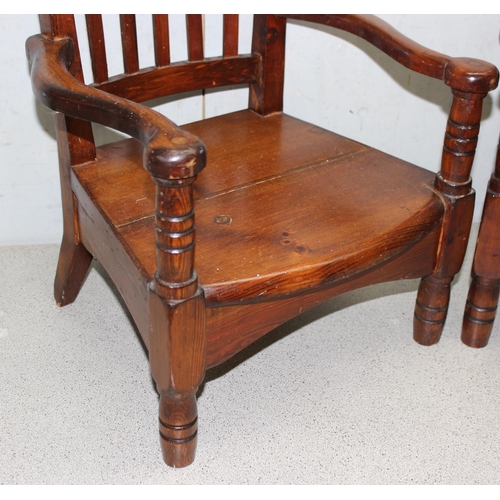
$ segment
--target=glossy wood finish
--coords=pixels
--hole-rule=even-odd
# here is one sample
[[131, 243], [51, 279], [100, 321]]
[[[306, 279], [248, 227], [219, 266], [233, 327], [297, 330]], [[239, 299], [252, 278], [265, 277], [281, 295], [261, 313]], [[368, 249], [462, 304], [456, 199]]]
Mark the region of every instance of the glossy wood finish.
[[254, 19], [254, 28], [252, 40], [252, 52], [260, 55], [261, 62], [259, 78], [255, 78], [250, 87], [249, 108], [263, 115], [282, 111], [283, 105], [285, 51], [286, 19], [275, 16], [256, 15]]
[[223, 57], [232, 57], [238, 55], [238, 40], [239, 20], [239, 16], [234, 14], [225, 14], [223, 18]]
[[500, 218], [500, 142], [497, 148], [495, 169], [489, 182], [476, 247], [472, 270], [472, 279], [466, 304], [463, 322], [462, 335], [462, 340], [467, 346], [479, 348], [487, 345], [491, 334], [497, 311], [500, 288], [500, 234], [498, 230]]
[[406, 251], [384, 265], [363, 272], [353, 278], [348, 278], [323, 286], [316, 287], [314, 292], [293, 296], [287, 299], [211, 308], [208, 310], [207, 325], [208, 350], [207, 355], [207, 368], [215, 366], [227, 360], [247, 346], [281, 324], [328, 299], [356, 289], [378, 283], [403, 279], [411, 279], [429, 274], [433, 267], [436, 247], [439, 241], [440, 227], [439, 225], [424, 238]]
[[475, 194], [471, 187], [472, 181], [470, 174], [476, 146], [483, 99], [486, 94], [470, 94], [454, 91], [454, 97], [448, 120], [443, 150], [441, 169], [435, 180], [435, 187], [442, 195], [447, 206], [443, 227], [443, 235], [438, 262], [433, 274], [423, 279], [418, 293], [414, 319], [414, 339], [424, 345], [430, 345], [439, 341], [447, 314], [450, 292], [450, 284], [455, 274], [460, 270], [466, 250], [472, 220]]
[[121, 14], [120, 19], [121, 35], [123, 56], [124, 70], [125, 74], [129, 74], [136, 73], [139, 69], [139, 61], [138, 50], [137, 33], [135, 15], [127, 14]]
[[[393, 258], [413, 244], [440, 223], [443, 213], [442, 199], [431, 191], [435, 175], [360, 144], [306, 123], [281, 114], [263, 118], [248, 110], [187, 125], [183, 128], [201, 138], [211, 153], [206, 169], [195, 183], [196, 219], [196, 253], [195, 266], [208, 302], [237, 303], [262, 301], [299, 293], [357, 274]], [[156, 260], [149, 250], [154, 243], [154, 191], [142, 166], [141, 147], [131, 140], [99, 150], [99, 161], [75, 167], [76, 177], [89, 196], [96, 201], [138, 259], [149, 277], [155, 274]], [[244, 152], [245, 164], [235, 164], [233, 159]], [[370, 194], [376, 185], [382, 193], [372, 200]], [[219, 263], [214, 267], [213, 255], [219, 256]], [[284, 200], [293, 205], [284, 211]], [[178, 230], [179, 236], [189, 229], [184, 227]], [[233, 138], [229, 145], [226, 140], [229, 134]], [[143, 201], [139, 204], [132, 195]], [[130, 186], [141, 186], [134, 191]]]
[[90, 14], [85, 16], [86, 18], [86, 23], [89, 36], [88, 39], [91, 58], [93, 75], [95, 84], [108, 80], [107, 60], [103, 24], [101, 15]]
[[155, 14], [153, 17], [153, 24], [155, 49], [155, 63], [157, 67], [161, 67], [170, 65], [170, 41], [169, 32], [168, 15], [164, 14]]
[[[64, 212], [64, 235], [56, 280], [56, 298], [61, 306], [75, 299], [93, 256], [101, 262], [113, 280], [132, 315], [148, 349], [152, 373], [159, 393], [160, 437], [165, 463], [183, 468], [194, 460], [198, 428], [196, 393], [207, 369], [223, 362], [277, 326], [324, 300], [363, 286], [398, 279], [423, 277], [416, 304], [414, 338], [425, 345], [438, 341], [446, 316], [451, 279], [461, 266], [470, 227], [474, 198], [470, 178], [483, 97], [497, 85], [498, 73], [494, 65], [469, 59], [454, 59], [418, 46], [375, 17], [346, 15], [288, 16], [343, 29], [362, 37], [411, 69], [441, 80], [452, 88], [454, 98], [448, 122], [440, 174], [436, 175], [348, 139], [283, 114], [284, 53], [287, 15], [255, 15], [251, 54], [238, 55], [238, 16], [224, 16], [221, 57], [204, 58], [202, 16], [187, 15], [188, 61], [171, 63], [168, 15], [152, 16], [156, 67], [140, 68], [134, 15], [120, 16], [125, 74], [109, 76], [100, 15], [86, 16], [95, 84], [84, 85], [74, 21], [70, 15], [41, 16], [42, 33], [27, 40], [34, 92], [39, 100], [59, 113], [56, 118]], [[244, 83], [249, 85], [249, 109], [179, 127], [139, 102], [178, 93]], [[131, 135], [130, 139], [95, 148], [89, 122], [100, 123]]]
[[187, 24], [187, 33], [188, 55], [188, 59], [191, 61], [200, 61], [204, 59], [203, 36], [203, 27], [202, 16], [199, 14], [186, 14]]

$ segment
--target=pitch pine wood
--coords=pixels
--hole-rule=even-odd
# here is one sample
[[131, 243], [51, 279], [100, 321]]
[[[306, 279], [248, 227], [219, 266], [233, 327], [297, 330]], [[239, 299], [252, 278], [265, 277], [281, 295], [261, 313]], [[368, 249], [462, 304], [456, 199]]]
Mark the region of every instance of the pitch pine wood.
[[499, 264], [500, 246], [500, 232], [498, 228], [500, 217], [500, 143], [497, 150], [495, 169], [489, 182], [476, 247], [472, 270], [472, 279], [466, 304], [464, 315], [462, 333], [462, 340], [466, 345], [479, 348], [488, 345], [497, 311], [500, 288], [500, 268]]
[[223, 30], [223, 56], [227, 57], [238, 56], [238, 40], [239, 20], [239, 16], [234, 14], [225, 14], [223, 18], [224, 27]]
[[106, 51], [103, 24], [101, 15], [91, 14], [86, 16], [86, 23], [89, 36], [88, 40], [91, 57], [94, 82], [97, 83], [108, 80], [108, 75]]
[[[159, 393], [160, 440], [166, 464], [182, 468], [194, 460], [198, 426], [196, 392], [207, 368], [223, 362], [278, 325], [326, 299], [360, 287], [391, 280], [422, 277], [415, 311], [414, 338], [423, 345], [438, 342], [447, 313], [450, 281], [461, 266], [469, 232], [474, 199], [470, 176], [484, 96], [498, 84], [498, 70], [487, 62], [447, 56], [418, 45], [372, 15], [255, 15], [251, 54], [238, 54], [238, 17], [225, 15], [220, 57], [204, 58], [202, 16], [187, 15], [188, 61], [171, 63], [168, 15], [153, 15], [155, 67], [140, 68], [134, 15], [120, 15], [125, 74], [109, 75], [101, 15], [86, 15], [94, 85], [84, 85], [75, 23], [72, 15], [41, 15], [41, 34], [27, 40], [27, 52], [31, 64], [33, 90], [40, 101], [55, 110], [64, 215], [64, 234], [55, 282], [55, 298], [61, 306], [75, 300], [92, 258], [98, 259], [109, 273], [132, 315], [148, 349], [152, 373]], [[443, 81], [454, 94], [446, 131], [441, 169], [437, 175], [282, 113], [287, 17], [342, 29], [360, 36], [411, 70]], [[249, 85], [249, 109], [179, 128], [167, 118], [139, 103], [155, 98], [237, 84]], [[90, 122], [100, 123], [130, 135], [129, 139], [95, 149]], [[489, 264], [481, 257], [476, 269]], [[498, 277], [488, 277], [488, 287]]]
[[164, 14], [155, 14], [153, 17], [154, 41], [155, 45], [155, 62], [157, 67], [162, 67], [170, 65], [170, 41], [169, 32], [168, 15]]
[[120, 21], [122, 44], [124, 68], [126, 74], [136, 73], [139, 69], [138, 45], [137, 38], [137, 33], [135, 15], [127, 14], [120, 14]]
[[[212, 153], [208, 165], [195, 184], [196, 242], [195, 266], [208, 302], [237, 303], [266, 300], [304, 292], [318, 285], [334, 281], [345, 275], [352, 276], [389, 259], [413, 244], [440, 222], [443, 212], [442, 201], [432, 190], [433, 174], [317, 127], [281, 114], [263, 118], [248, 110], [184, 126], [186, 130], [196, 132]], [[77, 167], [75, 171], [80, 183], [116, 228], [151, 278], [156, 270], [156, 260], [150, 249], [154, 244], [154, 187], [141, 165], [141, 149], [128, 141], [120, 144], [126, 151], [121, 152], [118, 145], [102, 149], [106, 159]], [[143, 186], [134, 201], [132, 186]], [[375, 199], [369, 195], [374, 188], [382, 193]], [[233, 161], [238, 152], [244, 161]], [[232, 138], [230, 145], [225, 139], [230, 133]]]

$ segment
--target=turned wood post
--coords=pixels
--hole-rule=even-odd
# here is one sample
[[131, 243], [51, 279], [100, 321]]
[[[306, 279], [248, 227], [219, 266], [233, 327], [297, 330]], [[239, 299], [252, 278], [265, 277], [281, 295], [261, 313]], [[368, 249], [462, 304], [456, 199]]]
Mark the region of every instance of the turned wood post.
[[[469, 93], [454, 88], [454, 84], [461, 83], [466, 79], [466, 70], [473, 71], [475, 62], [468, 60], [457, 60], [462, 64], [456, 66], [453, 59], [448, 66], [445, 81], [453, 90], [453, 100], [448, 118], [443, 150], [441, 169], [436, 178], [435, 187], [442, 195], [446, 205], [446, 212], [442, 228], [438, 257], [433, 274], [422, 279], [418, 292], [414, 318], [414, 339], [424, 345], [431, 345], [439, 341], [447, 315], [450, 292], [450, 284], [455, 274], [460, 270], [466, 250], [473, 214], [475, 194], [471, 186], [472, 182], [470, 175], [478, 138], [483, 99], [487, 94], [488, 84], [483, 85], [485, 92]], [[478, 83], [479, 90], [483, 90]]]
[[[92, 256], [84, 247], [80, 240], [80, 234], [76, 202], [71, 187], [70, 172], [71, 166], [94, 160], [96, 156], [94, 141], [91, 124], [56, 112], [55, 117], [55, 127], [58, 149], [63, 219], [63, 236], [59, 256], [54, 286], [54, 296], [58, 305], [62, 306], [72, 303], [76, 298], [80, 290], [92, 260]], [[40, 26], [42, 34], [51, 39], [67, 37], [73, 40], [73, 61], [70, 68], [71, 75], [79, 81], [83, 83], [83, 75], [80, 58], [75, 23], [73, 15], [46, 15], [39, 15]]]
[[250, 85], [249, 102], [249, 108], [262, 115], [266, 115], [282, 111], [283, 107], [283, 99], [285, 52], [286, 19], [272, 15], [254, 15], [254, 24], [252, 42], [252, 53], [258, 53], [261, 59], [258, 80]]
[[495, 168], [488, 185], [472, 268], [472, 280], [469, 291], [464, 314], [461, 340], [470, 347], [483, 347], [488, 344], [496, 314], [500, 288], [500, 189], [500, 142], [498, 143]]
[[149, 290], [150, 337], [149, 354], [152, 372], [160, 397], [159, 417], [160, 423], [160, 437], [164, 459], [167, 464], [174, 467], [184, 467], [194, 460], [197, 438], [197, 416], [196, 391], [204, 376], [206, 363], [206, 316], [203, 292], [199, 286], [194, 264], [194, 246], [195, 240], [194, 223], [193, 184], [197, 174], [205, 165], [205, 149], [203, 144], [184, 133], [169, 139], [170, 144], [168, 150], [152, 141], [146, 153], [145, 166], [151, 173], [156, 185], [156, 246], [157, 270]]

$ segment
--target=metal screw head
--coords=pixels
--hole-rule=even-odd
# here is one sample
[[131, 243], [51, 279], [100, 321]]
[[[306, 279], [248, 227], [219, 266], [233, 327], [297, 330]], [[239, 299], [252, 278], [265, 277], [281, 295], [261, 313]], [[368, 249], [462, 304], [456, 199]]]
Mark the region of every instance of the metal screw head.
[[231, 223], [232, 222], [232, 218], [228, 215], [217, 215], [219, 216], [214, 217], [214, 223], [222, 225], [227, 225]]

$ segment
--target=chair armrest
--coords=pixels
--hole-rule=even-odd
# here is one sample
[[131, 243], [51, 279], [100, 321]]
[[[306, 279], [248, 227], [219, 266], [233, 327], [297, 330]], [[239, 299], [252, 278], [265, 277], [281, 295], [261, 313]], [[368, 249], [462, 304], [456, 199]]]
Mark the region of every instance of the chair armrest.
[[364, 39], [384, 52], [397, 62], [410, 69], [433, 78], [439, 79], [455, 90], [471, 93], [486, 93], [496, 88], [498, 84], [498, 69], [490, 63], [476, 59], [468, 58], [452, 58], [426, 48], [403, 35], [384, 21], [372, 15], [353, 15], [343, 14], [339, 15], [327, 14], [284, 14], [286, 18], [301, 20], [337, 28], [351, 33]]
[[73, 41], [68, 38], [53, 40], [41, 35], [36, 35], [29, 38], [26, 43], [27, 56], [31, 64], [31, 77], [33, 90], [37, 98], [48, 107], [69, 116], [101, 124], [125, 133], [138, 140], [144, 145], [144, 166], [156, 179], [185, 179], [195, 177], [206, 165], [206, 147], [200, 139], [180, 129], [171, 121], [159, 113], [143, 105], [113, 95], [86, 85], [74, 78], [68, 70], [73, 60]]

